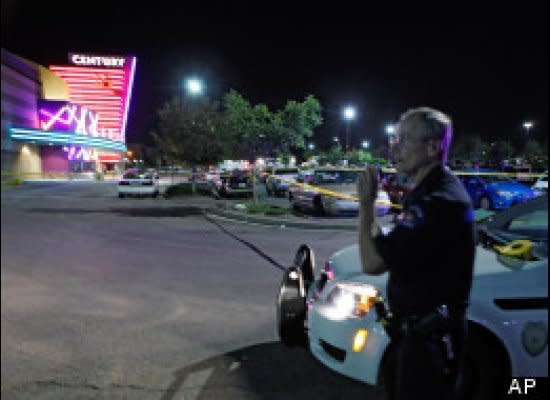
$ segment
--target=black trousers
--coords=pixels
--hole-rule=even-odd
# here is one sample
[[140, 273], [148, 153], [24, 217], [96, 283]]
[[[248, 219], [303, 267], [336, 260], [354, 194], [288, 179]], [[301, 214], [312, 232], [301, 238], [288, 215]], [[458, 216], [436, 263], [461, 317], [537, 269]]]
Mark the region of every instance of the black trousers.
[[392, 358], [388, 367], [386, 378], [389, 399], [394, 400], [456, 400], [460, 391], [460, 382], [463, 374], [464, 358], [464, 345], [466, 337], [466, 322], [463, 317], [458, 320], [454, 320], [449, 333], [451, 337], [454, 358], [449, 361], [445, 346], [441, 339], [414, 333], [399, 335], [393, 339], [393, 347]]

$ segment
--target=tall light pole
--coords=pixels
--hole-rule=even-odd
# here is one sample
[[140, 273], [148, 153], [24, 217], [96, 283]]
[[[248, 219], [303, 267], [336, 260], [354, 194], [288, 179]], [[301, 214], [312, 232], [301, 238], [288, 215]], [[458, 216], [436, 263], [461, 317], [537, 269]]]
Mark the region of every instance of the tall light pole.
[[529, 132], [530, 130], [534, 125], [532, 121], [526, 121], [523, 123], [523, 127], [526, 131], [527, 137], [529, 136]]
[[356, 113], [355, 108], [351, 106], [346, 106], [343, 111], [343, 116], [346, 121], [346, 135], [345, 146], [345, 150], [348, 151], [350, 150], [350, 125], [351, 121], [355, 119]]

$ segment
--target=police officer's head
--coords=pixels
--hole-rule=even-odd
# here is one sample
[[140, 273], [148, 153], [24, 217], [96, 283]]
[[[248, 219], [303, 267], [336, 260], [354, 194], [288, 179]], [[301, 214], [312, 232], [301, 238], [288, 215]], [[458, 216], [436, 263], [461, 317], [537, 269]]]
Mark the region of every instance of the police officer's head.
[[445, 165], [452, 137], [452, 122], [450, 117], [440, 111], [427, 107], [421, 107], [406, 111], [401, 117], [398, 125], [394, 142], [393, 150], [398, 170], [408, 176], [413, 176], [423, 167], [431, 164], [438, 163]]

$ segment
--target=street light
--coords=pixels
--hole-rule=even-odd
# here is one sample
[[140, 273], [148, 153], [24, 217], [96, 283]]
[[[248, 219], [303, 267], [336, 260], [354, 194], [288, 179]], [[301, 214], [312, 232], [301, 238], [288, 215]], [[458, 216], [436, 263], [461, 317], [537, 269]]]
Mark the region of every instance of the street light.
[[370, 142], [367, 140], [366, 140], [362, 142], [362, 146], [364, 149], [368, 149], [370, 145]]
[[387, 124], [385, 130], [387, 135], [393, 135], [395, 132], [395, 126], [392, 124]]
[[337, 137], [333, 137], [333, 141], [336, 143], [339, 143], [339, 138]]
[[533, 122], [529, 121], [525, 121], [523, 124], [523, 128], [525, 128], [528, 137], [530, 129], [534, 126]]
[[345, 147], [346, 151], [349, 151], [350, 147], [349, 141], [350, 131], [350, 122], [355, 119], [356, 113], [355, 108], [351, 106], [346, 106], [343, 111], [343, 116], [346, 121], [346, 136]]
[[185, 87], [188, 94], [196, 96], [197, 95], [201, 95], [203, 92], [204, 87], [203, 83], [200, 79], [196, 78], [190, 78], [186, 80], [186, 82]]
[[311, 142], [308, 146], [309, 150], [311, 150], [315, 149], [315, 145], [312, 143]]

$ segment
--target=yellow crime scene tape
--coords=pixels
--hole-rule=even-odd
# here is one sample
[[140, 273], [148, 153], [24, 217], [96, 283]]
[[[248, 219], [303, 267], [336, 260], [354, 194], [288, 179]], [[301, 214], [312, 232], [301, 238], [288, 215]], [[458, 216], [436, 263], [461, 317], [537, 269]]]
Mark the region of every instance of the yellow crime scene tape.
[[[288, 179], [278, 175], [268, 174], [266, 179], [273, 176], [281, 181], [289, 184], [295, 187], [301, 187], [302, 189], [309, 190], [332, 197], [355, 201], [359, 201], [359, 198], [356, 196], [329, 190], [324, 188], [308, 184], [296, 182], [292, 179]], [[453, 174], [459, 176], [496, 176], [530, 178], [539, 178], [549, 175], [544, 173], [498, 172], [471, 172], [453, 171]], [[392, 208], [397, 209], [403, 209], [401, 204], [390, 203], [382, 200], [377, 200], [374, 204], [381, 205], [388, 205]], [[397, 173], [397, 170], [393, 168], [382, 168], [381, 171], [387, 174], [393, 174]], [[364, 169], [348, 169], [344, 171], [364, 171]]]

